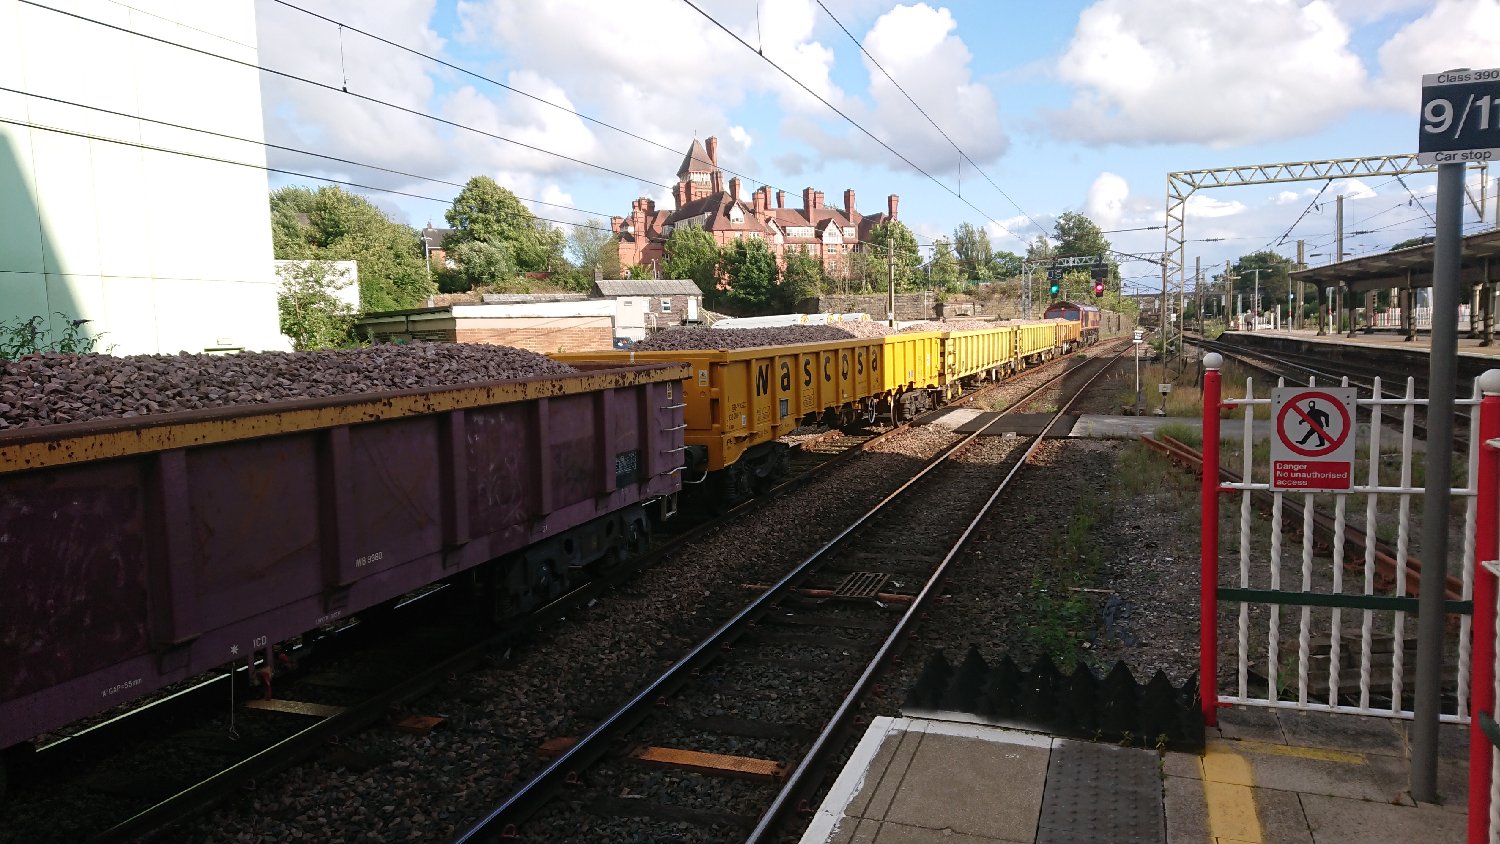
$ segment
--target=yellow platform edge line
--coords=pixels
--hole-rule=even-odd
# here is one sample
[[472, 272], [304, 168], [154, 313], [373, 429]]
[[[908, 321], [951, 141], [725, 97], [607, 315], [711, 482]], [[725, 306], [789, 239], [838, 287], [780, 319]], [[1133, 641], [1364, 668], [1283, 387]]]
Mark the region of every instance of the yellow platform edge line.
[[1265, 755], [1278, 755], [1309, 760], [1356, 765], [1366, 764], [1368, 758], [1363, 753], [1297, 745], [1285, 745], [1253, 740], [1236, 740], [1232, 746], [1236, 751]]
[[1210, 834], [1216, 841], [1249, 844], [1261, 844], [1264, 839], [1254, 799], [1254, 775], [1249, 761], [1223, 743], [1211, 742], [1200, 762]]

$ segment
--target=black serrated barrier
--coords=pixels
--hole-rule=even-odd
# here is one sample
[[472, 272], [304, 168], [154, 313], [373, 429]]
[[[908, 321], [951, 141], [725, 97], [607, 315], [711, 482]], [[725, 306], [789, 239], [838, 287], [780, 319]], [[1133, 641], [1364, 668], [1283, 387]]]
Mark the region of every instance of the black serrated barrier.
[[1081, 661], [1070, 674], [1063, 674], [1046, 655], [1029, 669], [1022, 669], [1007, 655], [993, 666], [987, 663], [973, 645], [956, 670], [940, 650], [933, 653], [906, 697], [903, 713], [914, 716], [936, 712], [962, 712], [984, 722], [1118, 744], [1199, 753], [1204, 747], [1204, 727], [1196, 677], [1190, 677], [1178, 688], [1163, 672], [1159, 670], [1145, 685], [1137, 682], [1126, 664], [1119, 661], [1102, 679]]

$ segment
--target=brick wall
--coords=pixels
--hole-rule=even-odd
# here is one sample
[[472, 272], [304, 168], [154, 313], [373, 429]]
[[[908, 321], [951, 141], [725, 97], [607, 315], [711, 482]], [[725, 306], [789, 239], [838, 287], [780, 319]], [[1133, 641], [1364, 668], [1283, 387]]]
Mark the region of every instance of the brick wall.
[[456, 339], [461, 342], [505, 345], [543, 353], [607, 350], [612, 348], [613, 334], [611, 327], [527, 328], [508, 329], [500, 328], [458, 328]]
[[389, 342], [410, 341], [482, 343], [518, 347], [542, 353], [605, 350], [612, 348], [613, 324], [609, 317], [566, 317], [562, 318], [493, 318], [433, 319], [413, 321], [407, 324], [395, 321], [370, 327], [372, 342]]
[[[670, 297], [658, 296], [646, 297], [650, 304], [650, 311], [657, 315], [659, 325], [679, 325], [688, 315], [688, 302], [690, 298], [699, 298], [685, 295], [675, 295]], [[660, 304], [664, 298], [671, 300], [671, 312], [664, 312]], [[701, 298], [699, 307], [701, 319]]]
[[[916, 320], [939, 319], [946, 313], [953, 318], [1005, 319], [1018, 316], [1013, 307], [1006, 307], [998, 300], [981, 301], [965, 295], [949, 296], [946, 302], [939, 303], [935, 294], [925, 292], [896, 295], [896, 316], [898, 320]], [[808, 312], [835, 313], [866, 312], [874, 319], [882, 319], [886, 316], [887, 298], [886, 294], [841, 295], [825, 295], [805, 303], [802, 309]]]

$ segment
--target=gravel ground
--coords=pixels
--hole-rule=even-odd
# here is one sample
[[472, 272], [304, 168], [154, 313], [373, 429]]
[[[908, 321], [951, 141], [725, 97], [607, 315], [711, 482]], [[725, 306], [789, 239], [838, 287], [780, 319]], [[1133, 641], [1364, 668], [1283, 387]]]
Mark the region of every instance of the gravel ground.
[[[1027, 665], [1045, 652], [1065, 667], [1081, 657], [1104, 671], [1120, 658], [1143, 680], [1160, 668], [1179, 683], [1196, 669], [1197, 613], [1197, 524], [1192, 486], [1166, 483], [1165, 470], [1147, 463], [1141, 447], [1130, 442], [1071, 440], [1045, 441], [950, 573], [943, 588], [948, 602], [923, 625], [919, 651], [887, 685], [892, 691], [881, 711], [893, 713], [931, 649], [941, 649], [956, 660], [974, 643], [988, 660], [1008, 654]], [[1113, 395], [1104, 375], [1074, 407], [1085, 412]]]
[[[926, 458], [956, 439], [952, 433], [935, 428], [919, 428], [900, 432], [853, 461], [808, 484], [794, 496], [771, 503], [752, 520], [725, 528], [678, 556], [507, 654], [495, 654], [493, 667], [452, 681], [410, 707], [413, 712], [445, 716], [448, 723], [427, 737], [374, 729], [351, 737], [313, 762], [258, 783], [253, 801], [237, 802], [158, 840], [261, 842], [300, 841], [446, 841], [546, 762], [533, 755], [537, 745], [550, 737], [580, 734], [749, 599], [741, 584], [770, 582], [907, 477]], [[1038, 368], [1021, 380], [1047, 375], [1051, 368]], [[1023, 385], [1013, 382], [1002, 389], [1019, 393]]]
[[751, 597], [740, 584], [766, 582], [778, 576], [890, 490], [954, 435], [925, 428], [900, 432], [854, 460], [809, 483], [798, 494], [771, 503], [751, 520], [725, 528], [676, 558], [664, 562], [575, 617], [546, 631], [508, 657], [496, 654], [496, 666], [458, 679], [412, 706], [414, 711], [447, 716], [448, 724], [423, 738], [378, 729], [352, 736], [342, 749], [382, 762], [361, 773], [326, 759], [285, 772], [261, 784], [254, 799], [226, 806], [181, 832], [174, 840], [227, 842], [340, 841], [447, 841], [544, 764], [533, 752], [547, 738], [578, 734], [589, 727]]
[[115, 356], [100, 354], [40, 354], [0, 363], [0, 430], [114, 418], [126, 418], [180, 411], [418, 388], [565, 375], [577, 370], [530, 351], [486, 344], [422, 344], [309, 352], [246, 352], [229, 355], [198, 354]]

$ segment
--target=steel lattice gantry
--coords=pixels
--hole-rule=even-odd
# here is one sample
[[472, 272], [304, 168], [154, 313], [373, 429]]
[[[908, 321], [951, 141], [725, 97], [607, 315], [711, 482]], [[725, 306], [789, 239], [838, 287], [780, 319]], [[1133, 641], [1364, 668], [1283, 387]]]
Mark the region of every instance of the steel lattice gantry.
[[[1437, 171], [1437, 166], [1420, 164], [1415, 153], [1407, 154], [1239, 166], [1169, 172], [1167, 177], [1165, 231], [1164, 280], [1165, 292], [1185, 293], [1185, 277], [1186, 211], [1189, 198], [1196, 192], [1203, 189], [1368, 176], [1394, 176]], [[1474, 204], [1482, 210], [1483, 198]], [[1484, 165], [1475, 163], [1474, 168], [1484, 170]]]

